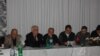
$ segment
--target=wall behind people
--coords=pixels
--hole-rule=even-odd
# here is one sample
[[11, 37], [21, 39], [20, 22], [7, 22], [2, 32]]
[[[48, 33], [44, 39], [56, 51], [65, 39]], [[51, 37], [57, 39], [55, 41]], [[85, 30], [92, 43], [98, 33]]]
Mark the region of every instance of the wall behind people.
[[45, 33], [46, 33], [48, 28], [50, 27], [54, 27], [55, 28], [55, 32], [57, 35], [62, 31], [64, 30], [65, 25], [69, 24], [72, 25], [73, 31], [74, 33], [75, 31], [75, 33], [79, 31], [82, 25], [87, 25], [85, 26], [89, 27], [89, 31], [92, 31], [99, 23], [100, 25], [100, 20], [97, 19], [100, 19], [99, 14], [99, 12], [98, 12], [100, 9], [99, 10], [99, 5], [97, 4], [100, 4], [98, 1], [100, 0], [7, 0], [7, 17], [8, 29], [8, 33], [10, 32], [12, 28], [16, 28], [20, 31], [19, 32], [23, 37], [23, 39], [25, 39], [25, 35], [30, 31], [31, 31], [31, 26], [34, 25], [38, 25], [40, 30], [40, 33], [44, 34]]
[[99, 23], [100, 21], [100, 0], [99, 0], [98, 4], [99, 2]]

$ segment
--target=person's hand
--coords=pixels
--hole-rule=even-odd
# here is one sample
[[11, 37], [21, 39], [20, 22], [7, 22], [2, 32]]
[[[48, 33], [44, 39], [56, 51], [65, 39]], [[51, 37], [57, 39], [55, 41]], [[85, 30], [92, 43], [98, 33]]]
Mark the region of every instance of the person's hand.
[[77, 42], [80, 42], [80, 38], [78, 36], [76, 39]]
[[55, 46], [59, 46], [58, 42], [57, 44], [56, 42]]
[[58, 47], [59, 45], [57, 42], [54, 46], [54, 47]]
[[87, 40], [89, 40], [88, 36], [86, 39]]
[[93, 37], [91, 37], [90, 40], [93, 40]]
[[64, 45], [67, 46], [67, 42], [64, 42]]
[[98, 39], [94, 38], [93, 37], [93, 41], [96, 41]]
[[4, 44], [2, 44], [0, 48], [4, 48]]

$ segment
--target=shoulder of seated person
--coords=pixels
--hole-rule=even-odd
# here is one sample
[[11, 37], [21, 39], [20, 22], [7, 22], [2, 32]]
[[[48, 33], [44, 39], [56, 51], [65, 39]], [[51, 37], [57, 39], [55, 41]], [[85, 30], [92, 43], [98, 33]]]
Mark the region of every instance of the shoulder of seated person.
[[71, 32], [71, 34], [76, 34], [73, 32]]
[[41, 35], [43, 34], [39, 33], [37, 34]]
[[44, 36], [48, 36], [48, 34], [44, 34]]
[[7, 39], [11, 39], [11, 35], [9, 34], [4, 38]]
[[65, 34], [65, 31], [63, 31], [59, 34]]
[[96, 30], [93, 30], [92, 33], [96, 33]]
[[82, 33], [81, 32], [77, 32], [78, 35]]
[[87, 34], [90, 34], [90, 32], [87, 32]]
[[53, 34], [53, 36], [58, 36], [55, 34]]
[[26, 34], [28, 35], [33, 34], [31, 33], [33, 32], [29, 32], [29, 33]]
[[5, 37], [10, 37], [12, 35], [9, 34]]
[[32, 32], [28, 33], [25, 35], [28, 36], [32, 35]]

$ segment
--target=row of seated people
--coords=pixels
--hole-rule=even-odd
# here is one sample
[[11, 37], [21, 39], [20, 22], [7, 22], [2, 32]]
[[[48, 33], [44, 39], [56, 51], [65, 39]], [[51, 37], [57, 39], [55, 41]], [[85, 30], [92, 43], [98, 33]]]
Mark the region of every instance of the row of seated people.
[[[79, 31], [75, 36], [75, 33], [72, 32], [72, 28], [71, 25], [66, 25], [65, 27], [65, 31], [61, 32], [59, 35], [59, 37], [57, 37], [57, 36], [54, 32], [54, 28], [50, 28], [48, 29], [48, 33], [43, 36], [43, 35], [39, 33], [39, 31], [38, 26], [34, 25], [33, 27], [32, 25], [31, 32], [26, 35], [25, 45], [23, 46], [36, 47], [43, 47], [47, 45], [47, 41], [51, 42], [52, 44], [53, 42], [53, 46], [60, 46], [60, 45], [64, 46], [68, 46], [69, 44], [69, 46], [80, 45], [87, 45], [85, 44], [89, 45], [93, 45], [98, 44], [98, 41], [96, 43], [95, 40], [99, 40], [100, 40], [100, 25], [97, 26], [96, 30], [92, 31], [91, 35], [88, 31], [88, 28], [86, 26], [82, 26], [81, 31], [80, 29], [80, 33]], [[18, 30], [16, 29], [12, 29], [11, 34], [10, 34], [5, 37], [4, 46], [6, 48], [10, 48], [16, 46], [19, 41], [21, 41], [21, 35], [18, 34]], [[88, 40], [90, 41], [85, 41]], [[100, 45], [100, 42], [99, 43]]]

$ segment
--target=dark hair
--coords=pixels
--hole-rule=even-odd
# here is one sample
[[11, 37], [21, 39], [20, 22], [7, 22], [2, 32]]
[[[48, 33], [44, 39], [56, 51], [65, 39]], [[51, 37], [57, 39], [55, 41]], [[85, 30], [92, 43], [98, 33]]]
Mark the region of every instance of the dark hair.
[[18, 30], [14, 28], [14, 29], [11, 30], [11, 35], [13, 32], [14, 31], [18, 32]]
[[82, 29], [86, 29], [87, 31], [87, 26], [82, 26], [81, 30]]
[[96, 29], [96, 30], [100, 30], [100, 25], [98, 25]]
[[66, 24], [65, 29], [69, 28], [72, 29], [71, 25], [67, 25]]
[[54, 28], [51, 27], [47, 30], [53, 30], [54, 32]]

